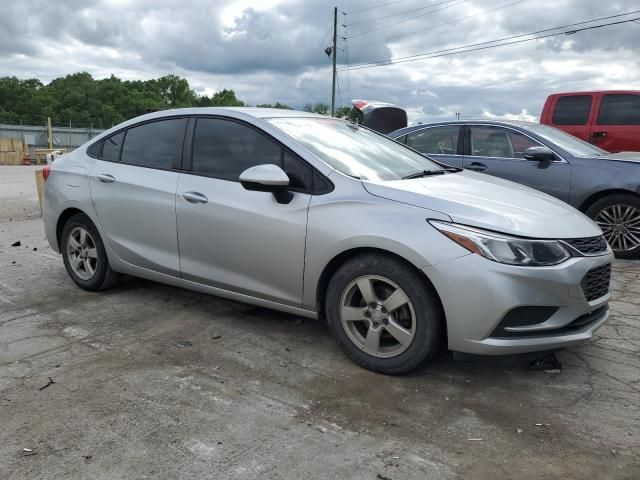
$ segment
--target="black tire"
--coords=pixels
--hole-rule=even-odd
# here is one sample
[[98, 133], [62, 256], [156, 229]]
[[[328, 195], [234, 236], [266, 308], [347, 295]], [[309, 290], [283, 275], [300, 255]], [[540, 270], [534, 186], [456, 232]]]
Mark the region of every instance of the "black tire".
[[[62, 230], [61, 239], [61, 250], [65, 267], [70, 277], [80, 288], [90, 291], [101, 291], [109, 288], [115, 284], [119, 275], [111, 269], [102, 240], [98, 231], [92, 221], [84, 214], [79, 213], [70, 217], [65, 224]], [[96, 253], [95, 272], [91, 278], [87, 279], [81, 278], [73, 269], [70, 264], [69, 245], [71, 232], [77, 227], [80, 227], [86, 230], [89, 234], [95, 246]]]
[[[444, 316], [438, 295], [428, 281], [416, 270], [402, 261], [390, 256], [374, 254], [363, 254], [349, 260], [336, 271], [329, 284], [326, 295], [325, 310], [329, 326], [341, 349], [357, 364], [367, 369], [389, 375], [397, 375], [406, 373], [425, 363], [437, 353], [442, 343], [444, 328]], [[412, 305], [415, 319], [415, 331], [413, 339], [405, 350], [392, 357], [383, 358], [367, 353], [352, 340], [343, 325], [340, 314], [343, 298], [354, 280], [363, 276], [383, 277], [390, 280], [403, 290]], [[362, 297], [361, 304], [366, 305]]]
[[[640, 197], [629, 194], [614, 194], [602, 198], [593, 203], [585, 212], [586, 215], [595, 221], [603, 210], [618, 205], [625, 207], [632, 207], [640, 212]], [[640, 258], [640, 245], [627, 249], [621, 249], [617, 243], [611, 241], [605, 230], [605, 237], [609, 242], [616, 258], [625, 259], [636, 259]], [[640, 225], [634, 225], [635, 232], [640, 231]], [[636, 234], [636, 237], [640, 238], [640, 235]]]

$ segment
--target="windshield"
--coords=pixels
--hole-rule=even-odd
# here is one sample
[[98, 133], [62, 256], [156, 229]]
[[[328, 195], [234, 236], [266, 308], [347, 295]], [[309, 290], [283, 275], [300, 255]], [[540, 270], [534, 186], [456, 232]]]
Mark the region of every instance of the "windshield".
[[441, 166], [412, 150], [386, 137], [351, 123], [332, 118], [291, 117], [266, 119], [272, 124], [290, 136], [332, 167], [347, 175], [365, 180], [396, 180], [426, 171], [444, 171]]
[[563, 149], [575, 157], [582, 158], [592, 158], [607, 155], [608, 152], [577, 138], [558, 129], [544, 125], [538, 124], [534, 125], [526, 125], [526, 129], [542, 137], [551, 143]]

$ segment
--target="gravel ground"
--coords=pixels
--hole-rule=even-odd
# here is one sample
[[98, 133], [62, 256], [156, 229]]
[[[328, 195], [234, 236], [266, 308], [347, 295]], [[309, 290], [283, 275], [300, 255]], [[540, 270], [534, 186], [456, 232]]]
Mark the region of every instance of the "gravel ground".
[[611, 319], [592, 342], [556, 353], [563, 366], [559, 373], [529, 371], [525, 368], [534, 356], [488, 358], [445, 353], [421, 370], [405, 377], [385, 377], [358, 368], [341, 353], [322, 323], [136, 279], [126, 278], [113, 290], [98, 294], [81, 291], [68, 279], [60, 258], [47, 246], [35, 194], [32, 167], [0, 167], [0, 476], [4, 479], [120, 479], [124, 478], [315, 479], [573, 479], [640, 479], [640, 262], [615, 262]]

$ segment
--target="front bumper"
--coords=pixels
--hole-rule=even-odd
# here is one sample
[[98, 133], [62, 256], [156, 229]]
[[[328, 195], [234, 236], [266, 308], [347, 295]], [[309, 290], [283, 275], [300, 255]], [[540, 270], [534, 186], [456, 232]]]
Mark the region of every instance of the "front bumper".
[[[548, 267], [522, 267], [496, 263], [475, 254], [471, 254], [422, 269], [440, 295], [447, 322], [448, 346], [450, 350], [469, 353], [494, 355], [522, 353], [560, 348], [589, 340], [593, 334], [608, 318], [607, 305], [611, 295], [609, 291], [598, 298], [588, 301], [582, 288], [581, 283], [586, 274], [594, 268], [609, 264], [614, 260], [611, 253], [594, 257], [575, 257], [559, 265]], [[536, 322], [535, 314], [518, 325], [516, 312], [544, 312]], [[507, 318], [515, 321], [516, 327], [503, 329]]]

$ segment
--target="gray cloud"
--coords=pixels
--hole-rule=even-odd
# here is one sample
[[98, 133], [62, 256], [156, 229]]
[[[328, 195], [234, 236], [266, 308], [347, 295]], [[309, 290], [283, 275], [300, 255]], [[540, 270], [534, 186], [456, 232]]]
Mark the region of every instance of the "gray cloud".
[[[125, 78], [145, 78], [173, 73], [187, 77], [199, 93], [230, 87], [249, 103], [281, 101], [299, 107], [309, 102], [330, 100], [330, 62], [323, 50], [331, 41], [332, 0], [275, 0], [140, 0], [128, 2], [124, 0], [26, 0], [5, 5], [0, 20], [0, 75], [36, 76], [45, 81], [83, 69], [99, 77], [115, 74]], [[632, 23], [581, 33], [464, 54], [376, 68], [339, 72], [340, 102], [346, 105], [351, 98], [373, 98], [393, 102], [407, 108], [414, 120], [443, 118], [460, 111], [464, 116], [538, 115], [545, 97], [554, 91], [605, 88], [630, 88], [638, 84], [640, 69], [638, 64], [640, 24]], [[408, 0], [358, 13], [359, 9], [371, 6], [372, 0], [340, 1], [340, 22], [338, 55], [341, 69], [351, 64], [385, 60], [501, 38], [593, 18], [640, 9], [636, 0], [531, 0], [484, 15], [477, 14], [515, 1], [511, 0], [431, 1]]]

